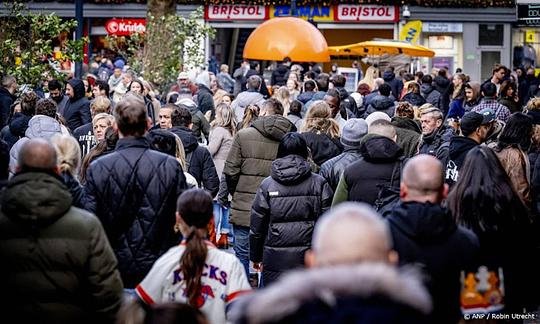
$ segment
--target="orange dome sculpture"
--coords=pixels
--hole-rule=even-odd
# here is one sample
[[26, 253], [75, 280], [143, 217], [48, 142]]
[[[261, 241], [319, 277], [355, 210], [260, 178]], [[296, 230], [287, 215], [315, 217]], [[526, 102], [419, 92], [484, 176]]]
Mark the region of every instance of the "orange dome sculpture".
[[288, 56], [293, 62], [330, 62], [327, 43], [325, 38], [318, 29], [308, 22], [298, 18], [290, 17], [283, 17], [271, 19], [258, 26], [250, 35], [244, 48], [243, 57], [246, 59], [271, 60], [281, 61]]

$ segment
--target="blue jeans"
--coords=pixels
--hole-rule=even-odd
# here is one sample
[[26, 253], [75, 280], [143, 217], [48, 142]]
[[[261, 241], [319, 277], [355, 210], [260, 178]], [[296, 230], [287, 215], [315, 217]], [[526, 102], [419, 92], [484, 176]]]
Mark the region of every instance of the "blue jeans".
[[247, 277], [249, 278], [249, 234], [250, 228], [245, 226], [233, 225], [233, 230], [235, 238], [234, 249], [236, 255], [244, 267], [246, 272]]

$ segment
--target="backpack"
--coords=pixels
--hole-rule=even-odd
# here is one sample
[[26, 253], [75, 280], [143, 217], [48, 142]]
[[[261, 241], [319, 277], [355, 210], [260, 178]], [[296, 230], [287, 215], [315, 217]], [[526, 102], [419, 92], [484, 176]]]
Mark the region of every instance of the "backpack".
[[[399, 203], [400, 199], [400, 192], [399, 181], [397, 186], [393, 185], [395, 181], [400, 179], [399, 175], [403, 167], [404, 161], [404, 157], [400, 157], [398, 161], [394, 165], [390, 181], [388, 184], [378, 184], [377, 187], [379, 189], [377, 198], [374, 203], [374, 207], [377, 212], [383, 216], [385, 216]], [[396, 178], [396, 174], [398, 175], [397, 180]]]

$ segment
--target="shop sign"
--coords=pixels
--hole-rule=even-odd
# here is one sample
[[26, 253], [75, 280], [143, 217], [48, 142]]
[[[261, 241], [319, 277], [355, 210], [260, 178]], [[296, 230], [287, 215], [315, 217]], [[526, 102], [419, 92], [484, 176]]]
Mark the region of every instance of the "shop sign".
[[525, 26], [540, 26], [540, 4], [517, 4], [517, 20], [518, 25]]
[[535, 41], [535, 31], [533, 30], [526, 30], [525, 33], [525, 42], [528, 43], [534, 43]]
[[307, 20], [318, 22], [330, 22], [334, 21], [334, 12], [332, 7], [328, 6], [300, 6], [296, 8], [296, 12], [292, 15], [290, 6], [272, 6], [270, 9], [270, 18], [292, 16]]
[[244, 20], [255, 20], [259, 21], [268, 19], [268, 7], [256, 5], [248, 5], [235, 4], [231, 5], [211, 5], [205, 6], [205, 20], [223, 21]]
[[427, 22], [423, 24], [422, 29], [423, 32], [436, 33], [462, 33], [463, 31], [463, 24], [459, 23], [441, 23], [431, 22]]
[[400, 41], [403, 41], [408, 42], [412, 44], [416, 44], [419, 38], [422, 28], [422, 21], [417, 20], [415, 21], [411, 21], [404, 25], [400, 33]]
[[365, 22], [374, 23], [384, 23], [397, 22], [399, 19], [399, 8], [395, 6], [361, 5], [347, 4], [340, 4], [335, 7], [335, 20], [342, 22], [354, 22], [361, 23]]
[[105, 25], [105, 29], [109, 35], [123, 36], [127, 36], [136, 33], [144, 33], [146, 28], [146, 24], [145, 19], [118, 19], [114, 18], [107, 21]]

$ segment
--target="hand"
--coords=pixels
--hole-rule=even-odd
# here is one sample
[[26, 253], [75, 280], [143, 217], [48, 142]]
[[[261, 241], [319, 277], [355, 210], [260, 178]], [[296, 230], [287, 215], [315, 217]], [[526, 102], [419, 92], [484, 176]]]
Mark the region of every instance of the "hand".
[[263, 264], [261, 263], [253, 263], [253, 267], [256, 272], [261, 272], [263, 268]]

